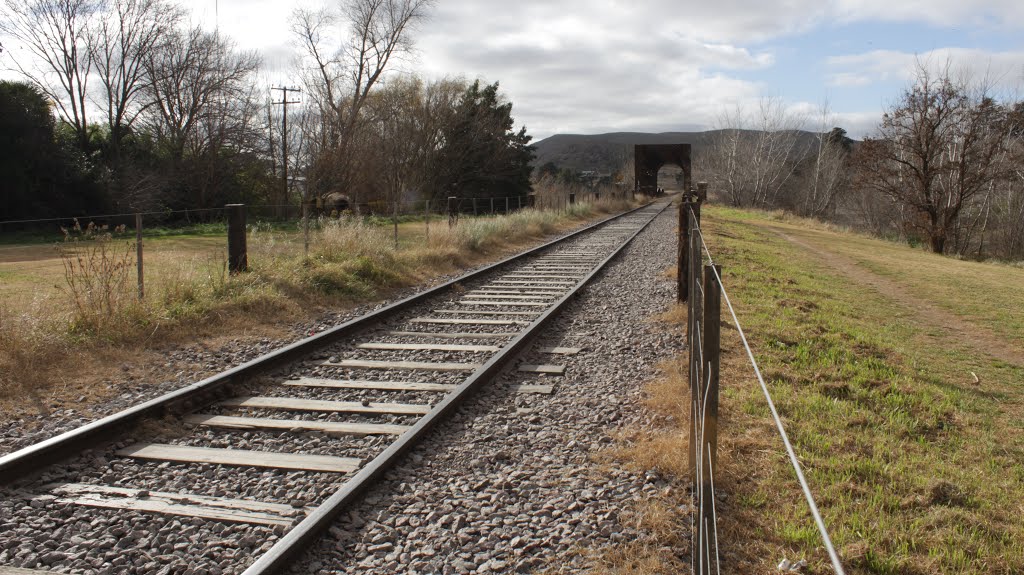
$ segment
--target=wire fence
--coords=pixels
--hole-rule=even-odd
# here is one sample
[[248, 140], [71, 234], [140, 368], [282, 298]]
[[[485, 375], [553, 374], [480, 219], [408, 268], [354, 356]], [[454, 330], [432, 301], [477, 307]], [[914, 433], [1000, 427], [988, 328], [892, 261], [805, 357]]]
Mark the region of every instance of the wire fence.
[[715, 477], [718, 466], [717, 454], [720, 360], [721, 301], [724, 300], [765, 398], [835, 573], [841, 575], [845, 572], [770, 393], [732, 302], [722, 281], [722, 267], [716, 263], [703, 235], [700, 223], [700, 207], [706, 196], [701, 192], [685, 195], [680, 205], [679, 214], [678, 290], [680, 300], [686, 301], [688, 307], [687, 340], [691, 401], [689, 435], [689, 465], [694, 508], [697, 512], [691, 514], [691, 573], [708, 575], [720, 573], [720, 564], [715, 487]]
[[720, 564], [714, 477], [717, 466], [717, 455], [720, 341], [720, 273], [709, 273], [702, 259], [699, 235], [700, 202], [684, 202], [680, 207], [680, 236], [679, 256], [680, 299], [685, 299], [688, 309], [687, 322], [688, 378], [690, 390], [690, 417], [688, 451], [691, 490], [695, 512], [691, 514], [691, 543], [692, 573], [706, 575], [720, 572]]
[[11, 298], [26, 299], [28, 294], [48, 293], [63, 283], [67, 259], [90, 245], [79, 241], [102, 238], [132, 244], [140, 296], [150, 287], [179, 282], [177, 278], [220, 274], [225, 270], [245, 269], [247, 262], [266, 262], [281, 257], [309, 255], [311, 234], [342, 222], [394, 228], [395, 247], [419, 245], [431, 238], [431, 227], [457, 226], [462, 218], [482, 218], [512, 214], [529, 208], [545, 211], [569, 211], [583, 202], [602, 200], [599, 192], [590, 194], [550, 193], [488, 198], [451, 197], [441, 200], [423, 199], [393, 202], [382, 201], [314, 206], [289, 204], [245, 204], [242, 228], [246, 233], [231, 240], [233, 204], [216, 208], [75, 214], [59, 217], [0, 221], [0, 305]]
[[[278, 204], [247, 203], [248, 214], [255, 220], [271, 222], [297, 222], [306, 217], [314, 218], [350, 216], [387, 218], [394, 217], [423, 217], [447, 215], [452, 212], [462, 215], [486, 215], [507, 214], [530, 207], [547, 210], [565, 210], [575, 203], [601, 201], [601, 191], [580, 191], [582, 192], [546, 193], [488, 197], [452, 197], [428, 199], [404, 199], [400, 200], [382, 199], [356, 202], [345, 199], [332, 200], [326, 199], [304, 206], [298, 203]], [[80, 213], [42, 218], [0, 219], [0, 234], [36, 230], [52, 230], [74, 226], [76, 221], [83, 225], [89, 222], [113, 228], [120, 225], [131, 226], [137, 216], [142, 216], [150, 223], [185, 228], [190, 225], [222, 220], [225, 207], [165, 209], [147, 209], [96, 214]], [[624, 193], [613, 194], [605, 192], [604, 198], [625, 197]]]

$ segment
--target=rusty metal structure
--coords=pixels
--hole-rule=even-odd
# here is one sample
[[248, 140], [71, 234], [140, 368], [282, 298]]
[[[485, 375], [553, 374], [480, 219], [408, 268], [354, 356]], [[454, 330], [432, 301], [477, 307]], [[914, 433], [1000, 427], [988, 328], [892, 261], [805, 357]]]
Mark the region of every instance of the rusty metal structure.
[[650, 144], [646, 145], [635, 145], [634, 157], [635, 177], [635, 193], [639, 193], [654, 197], [658, 190], [658, 171], [667, 164], [675, 164], [683, 170], [684, 176], [683, 190], [689, 190], [692, 184], [691, 144]]

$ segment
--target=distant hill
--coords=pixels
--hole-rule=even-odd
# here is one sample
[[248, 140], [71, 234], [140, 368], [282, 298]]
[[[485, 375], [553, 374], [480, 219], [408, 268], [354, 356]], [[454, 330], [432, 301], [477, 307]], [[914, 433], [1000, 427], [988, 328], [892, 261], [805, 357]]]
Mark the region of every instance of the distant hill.
[[[593, 135], [559, 134], [546, 138], [535, 143], [536, 155], [533, 165], [539, 166], [552, 162], [561, 168], [569, 168], [579, 171], [596, 171], [600, 173], [609, 173], [616, 170], [632, 157], [633, 146], [641, 144], [691, 144], [694, 156], [698, 155], [706, 142], [710, 141], [718, 131], [705, 132], [671, 132], [654, 134], [650, 133], [620, 132]], [[809, 132], [801, 132], [801, 139], [804, 145], [816, 145], [815, 135]]]
[[551, 162], [563, 168], [570, 168], [578, 171], [593, 170], [600, 172], [610, 172], [619, 168], [633, 154], [633, 146], [640, 144], [692, 144], [695, 152], [705, 137], [705, 132], [673, 132], [656, 134], [629, 132], [618, 132], [595, 135], [558, 134], [534, 143], [536, 150], [536, 158], [532, 164], [538, 166]]

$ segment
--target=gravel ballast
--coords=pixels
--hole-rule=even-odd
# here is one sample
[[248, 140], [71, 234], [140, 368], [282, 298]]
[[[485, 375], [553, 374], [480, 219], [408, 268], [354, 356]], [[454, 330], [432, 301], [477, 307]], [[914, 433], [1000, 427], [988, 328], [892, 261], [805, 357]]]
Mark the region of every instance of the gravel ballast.
[[[546, 568], [557, 573], [584, 572], [588, 561], [586, 549], [598, 549], [644, 536], [620, 521], [620, 514], [633, 503], [656, 494], [666, 486], [653, 472], [640, 473], [593, 460], [594, 455], [611, 446], [618, 431], [646, 427], [651, 423], [641, 403], [643, 384], [655, 375], [656, 365], [682, 351], [684, 343], [647, 320], [674, 303], [674, 283], [661, 272], [675, 263], [674, 212], [668, 209], [632, 242], [519, 360], [442, 424], [354, 508], [337, 522], [320, 544], [309, 551], [291, 574], [384, 573], [444, 574], [530, 572]], [[568, 366], [564, 378], [516, 373], [517, 363], [554, 363]], [[554, 395], [515, 394], [509, 386], [525, 383], [556, 384]], [[554, 346], [578, 347], [584, 350], [574, 357], [540, 354], [537, 349]], [[683, 556], [688, 550], [672, 550]]]
[[[557, 562], [559, 572], [581, 571], [588, 558], [575, 551], [633, 539], [641, 535], [621, 524], [620, 514], [630, 503], [655, 493], [664, 486], [653, 473], [637, 473], [592, 461], [592, 456], [610, 445], [617, 429], [634, 429], [650, 424], [639, 402], [643, 383], [654, 375], [656, 363], [677, 353], [684, 344], [647, 321], [674, 300], [674, 284], [661, 273], [675, 261], [674, 216], [667, 210], [555, 319], [531, 347], [438, 427], [331, 529], [329, 534], [297, 563], [294, 573], [470, 573], [527, 571]], [[0, 564], [86, 573], [238, 573], [283, 534], [284, 528], [221, 523], [192, 518], [90, 508], [55, 501], [42, 486], [63, 481], [291, 504], [297, 510], [317, 506], [344, 481], [345, 475], [204, 464], [173, 464], [117, 458], [112, 451], [142, 440], [180, 445], [295, 452], [370, 460], [394, 439], [388, 436], [340, 437], [319, 432], [251, 431], [197, 428], [185, 436], [171, 420], [145, 423], [116, 444], [47, 469], [38, 481], [21, 489], [0, 488]], [[320, 365], [339, 358], [447, 362], [483, 362], [489, 355], [460, 351], [401, 352], [358, 349], [345, 342], [236, 390], [238, 394], [371, 402], [434, 403], [443, 396], [437, 393], [297, 388], [284, 390], [278, 382], [299, 376], [459, 383], [467, 373], [396, 373]], [[270, 340], [212, 351], [187, 350], [168, 361], [194, 362], [180, 377], [194, 382], [197, 371], [217, 371], [278, 348], [282, 342]], [[353, 414], [273, 411], [222, 406], [205, 409], [204, 413], [325, 422], [412, 424], [416, 417], [405, 415], [368, 416]], [[401, 320], [453, 308], [458, 295], [445, 304], [441, 299], [405, 314], [382, 329], [403, 329]], [[564, 378], [518, 373], [518, 364], [565, 364]], [[110, 402], [109, 411], [125, 408], [157, 392], [152, 387]], [[515, 394], [512, 385], [555, 384], [554, 395]], [[72, 427], [75, 420], [58, 418], [38, 432], [35, 440]], [[296, 328], [296, 338], [326, 328], [345, 318], [339, 317]], [[540, 348], [558, 346], [583, 348], [573, 356], [542, 354]], [[5, 447], [29, 442], [10, 435]], [[391, 341], [364, 333], [359, 341]], [[342, 315], [349, 317], [370, 311], [365, 307]], [[160, 391], [179, 386], [167, 381]], [[416, 329], [443, 331], [428, 325]], [[488, 333], [507, 330], [477, 328]]]

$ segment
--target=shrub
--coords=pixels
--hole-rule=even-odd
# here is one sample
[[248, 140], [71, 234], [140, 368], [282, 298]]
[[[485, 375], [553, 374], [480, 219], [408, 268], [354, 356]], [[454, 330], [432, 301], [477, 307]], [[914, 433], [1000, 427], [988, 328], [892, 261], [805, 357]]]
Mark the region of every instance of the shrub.
[[[83, 229], [76, 219], [74, 226], [71, 230], [61, 228], [66, 240], [57, 247], [64, 267], [65, 283], [61, 288], [71, 302], [74, 314], [70, 327], [71, 331], [112, 337], [124, 322], [140, 315], [140, 304], [136, 296], [135, 285], [130, 279], [136, 265], [135, 248], [133, 243], [126, 242], [120, 246], [106, 226], [98, 227], [90, 223]], [[114, 232], [123, 232], [122, 228]]]

